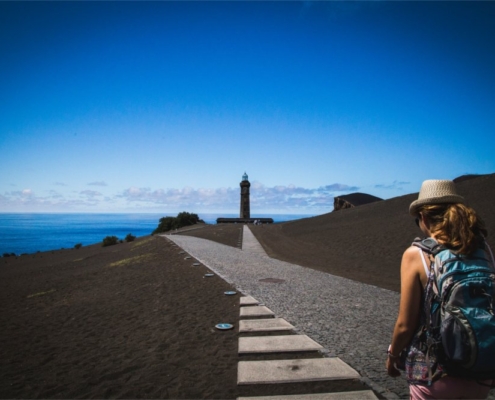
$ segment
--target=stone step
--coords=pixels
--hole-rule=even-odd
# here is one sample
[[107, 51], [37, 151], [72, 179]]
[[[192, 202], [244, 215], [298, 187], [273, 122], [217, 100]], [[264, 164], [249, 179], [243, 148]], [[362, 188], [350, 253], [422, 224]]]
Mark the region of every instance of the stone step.
[[258, 305], [259, 303], [257, 300], [250, 296], [245, 296], [240, 298], [240, 306], [247, 306]]
[[263, 319], [241, 320], [239, 322], [239, 333], [248, 332], [257, 332], [280, 331], [289, 331], [294, 329], [294, 326], [282, 318], [274, 318], [270, 319]]
[[238, 362], [238, 385], [259, 384], [275, 384], [280, 383], [303, 382], [350, 379], [358, 379], [360, 376], [357, 372], [339, 358], [333, 358], [302, 359], [290, 360], [243, 361]]
[[355, 399], [364, 400], [376, 400], [379, 398], [370, 390], [364, 390], [362, 391], [336, 392], [332, 393], [319, 393], [309, 394], [287, 395], [268, 396], [248, 397], [238, 397], [237, 400], [306, 400], [357, 400]]
[[248, 317], [267, 316], [274, 316], [274, 313], [269, 309], [265, 306], [253, 306], [249, 307], [244, 307], [240, 308], [240, 317]]
[[257, 353], [291, 352], [312, 351], [316, 351], [324, 348], [306, 335], [288, 335], [284, 336], [273, 336], [251, 337], [239, 337], [238, 354]]

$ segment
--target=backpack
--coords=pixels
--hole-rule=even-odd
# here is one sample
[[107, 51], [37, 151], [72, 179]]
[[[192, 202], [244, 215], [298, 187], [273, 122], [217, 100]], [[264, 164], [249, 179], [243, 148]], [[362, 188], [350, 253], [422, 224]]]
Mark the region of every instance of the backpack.
[[432, 350], [440, 366], [447, 375], [480, 380], [495, 378], [495, 268], [492, 254], [487, 244], [469, 256], [457, 254], [441, 245], [431, 238], [423, 239], [416, 239], [413, 244], [429, 254], [432, 262], [428, 279], [432, 279], [432, 296], [426, 296], [425, 304], [426, 316], [427, 359]]

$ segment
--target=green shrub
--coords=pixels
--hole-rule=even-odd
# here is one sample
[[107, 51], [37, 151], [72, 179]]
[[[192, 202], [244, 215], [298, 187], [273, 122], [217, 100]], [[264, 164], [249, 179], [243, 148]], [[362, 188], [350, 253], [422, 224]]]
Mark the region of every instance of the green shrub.
[[131, 242], [135, 240], [136, 238], [136, 236], [134, 236], [130, 233], [125, 237], [125, 241], [127, 242]]
[[78, 243], [73, 247], [76, 249], [80, 249], [82, 247], [82, 243]]
[[166, 232], [174, 229], [178, 229], [187, 226], [193, 225], [201, 221], [197, 214], [190, 213], [186, 212], [181, 212], [175, 217], [163, 217], [159, 220], [159, 224], [157, 228], [151, 234]]
[[119, 240], [116, 236], [108, 236], [103, 239], [102, 247], [104, 247], [118, 244]]

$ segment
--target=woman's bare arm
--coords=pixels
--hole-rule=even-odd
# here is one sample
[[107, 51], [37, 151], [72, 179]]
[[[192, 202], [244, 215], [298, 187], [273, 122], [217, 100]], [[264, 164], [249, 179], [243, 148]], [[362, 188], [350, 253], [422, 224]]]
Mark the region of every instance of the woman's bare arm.
[[[399, 356], [400, 352], [409, 344], [417, 328], [419, 321], [421, 303], [421, 299], [423, 287], [422, 281], [425, 281], [426, 277], [419, 252], [417, 247], [410, 246], [403, 254], [401, 265], [401, 295], [399, 313], [394, 330], [391, 345], [391, 353], [395, 356]], [[397, 376], [401, 374], [395, 367], [393, 360], [387, 357], [387, 371], [390, 376]]]

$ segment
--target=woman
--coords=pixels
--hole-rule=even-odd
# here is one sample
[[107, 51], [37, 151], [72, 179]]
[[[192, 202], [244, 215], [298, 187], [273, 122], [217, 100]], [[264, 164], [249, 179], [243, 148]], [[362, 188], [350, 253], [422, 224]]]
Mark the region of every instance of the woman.
[[[396, 377], [401, 374], [397, 367], [400, 362], [400, 355], [403, 350], [407, 351], [406, 369], [406, 378], [409, 384], [411, 399], [486, 398], [492, 381], [481, 382], [446, 376], [434, 358], [428, 360], [423, 348], [421, 335], [415, 335], [423, 324], [426, 318], [424, 308], [425, 295], [429, 295], [431, 282], [427, 288], [431, 257], [416, 246], [411, 246], [403, 254], [401, 265], [401, 297], [398, 317], [389, 349], [386, 366], [389, 376]], [[454, 182], [446, 180], [426, 180], [422, 185], [418, 199], [410, 204], [410, 214], [416, 218], [416, 223], [425, 236], [432, 238], [453, 252], [468, 255], [485, 245], [484, 238], [487, 234], [484, 224], [473, 209], [465, 205], [463, 197], [456, 194]], [[433, 377], [432, 382], [429, 386], [427, 381]]]

